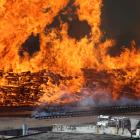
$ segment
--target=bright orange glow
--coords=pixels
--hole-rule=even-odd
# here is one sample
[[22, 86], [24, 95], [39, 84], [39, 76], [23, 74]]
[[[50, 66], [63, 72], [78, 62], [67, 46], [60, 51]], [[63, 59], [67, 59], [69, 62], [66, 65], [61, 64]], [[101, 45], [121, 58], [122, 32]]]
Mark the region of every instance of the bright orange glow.
[[[107, 40], [103, 42], [100, 41], [103, 34], [100, 28], [101, 20], [101, 16], [102, 0], [77, 0], [72, 4], [74, 7], [78, 7], [74, 14], [77, 15], [79, 21], [87, 21], [91, 29], [90, 35], [84, 36], [82, 39], [78, 40], [69, 36], [68, 33], [69, 24], [65, 22], [59, 17], [60, 23], [60, 28], [53, 28], [46, 33], [45, 28], [51, 24], [56, 16], [69, 4], [69, 0], [45, 0], [1, 0], [0, 5], [0, 68], [2, 71], [0, 85], [0, 105], [30, 105], [39, 104], [44, 102], [51, 103], [68, 103], [75, 102], [92, 95], [95, 100], [98, 98], [98, 93], [102, 92], [111, 96], [112, 100], [116, 100], [123, 96], [138, 99], [140, 98], [140, 50], [136, 48], [137, 44], [132, 40], [131, 49], [124, 49], [120, 56], [113, 57], [109, 55], [108, 50], [115, 44], [115, 40]], [[20, 57], [19, 50], [22, 50], [22, 45], [32, 33], [35, 35], [39, 34], [40, 42], [40, 50], [30, 56], [27, 51], [23, 51], [23, 57]], [[42, 70], [46, 70], [42, 75], [40, 74]], [[87, 87], [87, 93], [82, 91]], [[65, 14], [66, 10], [61, 13]], [[67, 20], [71, 21], [71, 17]], [[30, 74], [26, 71], [32, 72]], [[33, 48], [35, 46], [29, 46]]]

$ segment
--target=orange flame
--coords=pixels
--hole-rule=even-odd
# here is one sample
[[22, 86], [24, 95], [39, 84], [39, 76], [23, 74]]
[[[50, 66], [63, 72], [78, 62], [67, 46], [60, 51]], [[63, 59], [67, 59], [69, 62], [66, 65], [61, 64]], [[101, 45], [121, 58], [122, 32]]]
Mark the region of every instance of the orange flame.
[[[136, 49], [136, 45], [133, 40], [131, 49], [124, 49], [120, 56], [115, 57], [109, 56], [108, 50], [115, 44], [115, 40], [107, 40], [101, 43], [102, 32], [100, 28], [101, 20], [101, 16], [102, 0], [75, 0], [72, 5], [77, 7], [74, 14], [78, 16], [78, 21], [86, 21], [91, 28], [90, 35], [85, 35], [82, 39], [78, 40], [69, 36], [68, 34], [69, 24], [65, 22], [58, 16], [60, 24], [60, 29], [54, 28], [45, 34], [45, 28], [51, 24], [56, 16], [62, 11], [64, 15], [66, 11], [62, 10], [72, 1], [70, 0], [50, 0], [1, 0], [0, 3], [0, 60], [0, 69], [4, 71], [5, 73], [12, 70], [15, 73], [19, 73], [27, 71], [36, 72], [44, 69], [60, 75], [64, 77], [73, 77], [69, 80], [63, 80], [58, 84], [54, 85], [50, 79], [46, 82], [40, 84], [38, 88], [41, 88], [42, 94], [39, 98], [38, 102], [46, 102], [51, 103], [55, 102], [62, 103], [68, 103], [78, 101], [85, 97], [93, 95], [95, 99], [99, 91], [111, 95], [113, 100], [119, 99], [123, 93], [125, 96], [129, 96], [129, 92], [133, 92], [130, 98], [140, 98], [140, 50]], [[23, 47], [22, 45], [32, 33], [35, 35], [39, 34], [40, 42], [40, 50], [31, 56], [25, 50], [22, 58], [19, 53], [19, 51]], [[97, 79], [88, 72], [89, 78], [92, 85], [91, 91], [83, 94], [82, 89], [86, 87], [88, 79], [86, 78], [82, 69], [90, 69], [98, 75]], [[1, 91], [1, 99], [0, 104], [2, 105], [4, 101], [7, 97]], [[8, 84], [3, 76], [0, 83], [1, 87]], [[68, 21], [72, 21], [71, 17], [69, 17]], [[97, 85], [93, 86], [94, 81]], [[29, 47], [34, 48], [34, 45]]]

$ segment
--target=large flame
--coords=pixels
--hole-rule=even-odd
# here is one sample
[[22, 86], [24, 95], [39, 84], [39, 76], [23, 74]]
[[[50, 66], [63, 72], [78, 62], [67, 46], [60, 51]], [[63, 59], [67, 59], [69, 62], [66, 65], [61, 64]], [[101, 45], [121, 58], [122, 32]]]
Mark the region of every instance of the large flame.
[[[41, 102], [54, 103], [69, 103], [81, 100], [90, 96], [96, 100], [100, 98], [99, 96], [110, 98], [113, 100], [119, 100], [122, 96], [136, 99], [140, 99], [140, 50], [136, 48], [137, 44], [132, 40], [131, 49], [124, 49], [120, 55], [115, 57], [110, 56], [108, 52], [109, 49], [114, 46], [116, 40], [106, 40], [101, 42], [101, 38], [104, 36], [100, 28], [101, 18], [102, 0], [56, 0], [32, 0], [1, 0], [0, 4], [0, 69], [2, 70], [0, 87], [1, 85], [1, 96], [0, 105], [22, 105], [37, 104]], [[87, 25], [90, 32], [77, 39], [69, 35], [70, 26], [74, 20]], [[32, 54], [25, 50], [23, 45], [31, 35], [34, 36], [39, 36], [39, 40], [40, 46], [39, 50]], [[36, 83], [32, 81], [38, 72], [38, 79], [45, 77], [47, 80], [37, 80]], [[30, 46], [33, 51], [35, 46]], [[49, 75], [54, 75], [55, 79], [54, 79]], [[12, 74], [8, 74], [10, 70]], [[42, 70], [46, 70], [43, 73]], [[30, 73], [26, 72], [30, 70]], [[10, 82], [15, 81], [17, 82]]]

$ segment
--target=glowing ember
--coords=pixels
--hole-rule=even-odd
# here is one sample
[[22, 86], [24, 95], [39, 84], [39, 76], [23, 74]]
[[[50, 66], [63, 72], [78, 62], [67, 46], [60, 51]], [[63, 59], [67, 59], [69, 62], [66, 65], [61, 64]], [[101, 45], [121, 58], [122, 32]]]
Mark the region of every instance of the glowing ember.
[[115, 40], [110, 40], [100, 41], [104, 36], [100, 28], [101, 18], [102, 0], [56, 0], [31, 0], [0, 0], [0, 6], [0, 66], [1, 71], [0, 86], [0, 105], [12, 105], [16, 106], [21, 105], [32, 105], [39, 104], [43, 102], [52, 103], [60, 103], [62, 104], [76, 102], [88, 97], [90, 97], [97, 101], [101, 101], [107, 98], [113, 100], [117, 100], [123, 97], [134, 99], [140, 99], [140, 50], [136, 47], [137, 45], [132, 39], [131, 48], [129, 49], [124, 49], [119, 56], [111, 57], [107, 51], [116, 44]]

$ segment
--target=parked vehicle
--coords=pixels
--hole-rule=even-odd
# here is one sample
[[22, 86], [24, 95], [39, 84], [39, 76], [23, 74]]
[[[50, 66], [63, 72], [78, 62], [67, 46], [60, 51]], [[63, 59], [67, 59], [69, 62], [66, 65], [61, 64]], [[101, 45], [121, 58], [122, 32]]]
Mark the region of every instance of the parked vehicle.
[[107, 127], [109, 123], [109, 120], [112, 118], [109, 116], [99, 115], [101, 116], [98, 116], [97, 124], [95, 125], [100, 126], [102, 126]]

